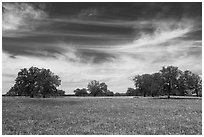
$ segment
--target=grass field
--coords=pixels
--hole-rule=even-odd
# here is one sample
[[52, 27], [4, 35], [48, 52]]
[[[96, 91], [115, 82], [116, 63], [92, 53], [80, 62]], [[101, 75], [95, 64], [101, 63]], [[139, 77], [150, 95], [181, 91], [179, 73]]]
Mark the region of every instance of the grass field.
[[82, 98], [76, 97], [54, 98], [46, 98], [48, 99], [36, 98], [32, 99], [23, 97], [2, 97], [2, 134], [53, 134], [57, 135], [68, 134], [84, 134], [82, 135], [91, 134], [123, 134], [121, 135], [135, 134], [202, 134], [202, 99], [180, 98], [170, 99], [148, 98], [130, 98], [126, 97], [104, 98], [92, 98], [88, 97]]

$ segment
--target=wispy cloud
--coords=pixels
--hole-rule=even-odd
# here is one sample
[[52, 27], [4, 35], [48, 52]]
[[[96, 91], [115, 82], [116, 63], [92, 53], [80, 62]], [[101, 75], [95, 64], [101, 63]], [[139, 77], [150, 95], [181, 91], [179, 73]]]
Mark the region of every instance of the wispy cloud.
[[[30, 3], [3, 3], [2, 6], [3, 6], [2, 25], [3, 36], [6, 35], [10, 35], [8, 34], [13, 32], [11, 31], [28, 31], [32, 30], [39, 25], [39, 23], [38, 21], [43, 19], [47, 17], [46, 11], [45, 13], [43, 10], [43, 9], [38, 8]], [[42, 3], [40, 7], [43, 8], [44, 6], [43, 7]]]

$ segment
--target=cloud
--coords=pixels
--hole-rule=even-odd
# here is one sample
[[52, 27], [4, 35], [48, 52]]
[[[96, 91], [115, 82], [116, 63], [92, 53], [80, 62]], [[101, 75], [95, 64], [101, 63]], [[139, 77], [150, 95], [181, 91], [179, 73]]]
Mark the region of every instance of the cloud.
[[[2, 22], [2, 26], [3, 36], [9, 36], [10, 32], [12, 34], [13, 30], [14, 32], [23, 31], [27, 31], [35, 29], [41, 23], [40, 21], [47, 17], [47, 13], [42, 9], [39, 8], [39, 6], [37, 7], [30, 3], [3, 3], [2, 5], [3, 9]], [[41, 5], [40, 7], [43, 8], [44, 8], [41, 3], [38, 5]]]
[[88, 8], [90, 9], [85, 9], [81, 10], [81, 11], [78, 15], [78, 17], [82, 18], [85, 17], [90, 17], [97, 16], [99, 14], [99, 10], [95, 8]]
[[[161, 44], [173, 39], [183, 37], [188, 33], [192, 31], [195, 24], [190, 20], [185, 20], [185, 19], [178, 22], [177, 20], [177, 22], [169, 20], [161, 20], [153, 21], [152, 24], [153, 29], [154, 27], [154, 32], [152, 33], [147, 33], [141, 30], [140, 32], [140, 36], [139, 36], [134, 40], [132, 44], [126, 45], [122, 45], [120, 50], [127, 50], [135, 52], [134, 51], [136, 50], [132, 50], [139, 47], [150, 46]], [[151, 20], [149, 23], [150, 24]]]

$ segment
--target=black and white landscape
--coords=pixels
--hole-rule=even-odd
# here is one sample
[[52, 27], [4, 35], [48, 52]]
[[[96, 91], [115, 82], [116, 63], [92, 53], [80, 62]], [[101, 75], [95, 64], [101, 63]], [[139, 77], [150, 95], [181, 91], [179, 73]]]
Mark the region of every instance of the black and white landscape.
[[163, 134], [191, 135], [202, 134], [202, 15], [202, 2], [196, 2], [112, 2], [35, 2], [31, 3], [13, 2], [2, 2], [2, 95], [2, 134], [53, 134], [58, 135], [69, 134], [120, 134], [124, 135]]

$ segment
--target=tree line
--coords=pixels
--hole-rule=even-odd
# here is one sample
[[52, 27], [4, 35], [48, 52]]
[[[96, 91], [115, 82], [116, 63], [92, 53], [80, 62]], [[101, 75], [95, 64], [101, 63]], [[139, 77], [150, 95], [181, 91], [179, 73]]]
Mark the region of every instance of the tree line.
[[100, 83], [100, 82], [96, 80], [92, 80], [92, 81], [88, 83], [87, 89], [85, 88], [80, 89], [78, 88], [75, 90], [74, 91], [75, 95], [78, 96], [112, 96], [115, 94], [112, 91], [108, 90], [108, 86], [103, 82]]
[[[108, 87], [106, 83], [97, 81], [98, 80], [93, 80], [87, 84], [87, 88], [78, 89], [78, 88], [73, 91], [76, 96], [142, 96], [147, 97], [145, 96], [150, 96], [155, 97], [153, 96], [167, 95], [169, 99], [171, 95], [182, 95], [182, 96], [195, 93], [198, 96], [202, 96], [202, 80], [200, 76], [188, 70], [184, 71], [184, 72], [174, 66], [168, 66], [164, 67], [158, 72], [151, 74], [147, 74], [137, 75], [133, 77], [133, 81], [136, 88], [128, 88], [126, 93], [115, 93], [112, 91], [108, 90]], [[13, 96], [29, 96], [32, 98], [37, 96], [45, 98], [51, 96], [65, 96], [65, 91], [57, 89], [57, 88], [61, 83], [60, 77], [56, 75], [49, 70], [51, 69], [43, 69], [45, 68], [40, 69], [36, 67], [32, 67], [28, 69], [27, 68], [21, 69], [16, 78], [14, 86], [8, 91], [6, 95]]]
[[138, 95], [149, 96], [153, 96], [151, 97], [162, 95], [167, 95], [169, 99], [171, 94], [172, 95], [179, 95], [181, 96], [194, 94], [194, 93], [198, 96], [202, 96], [202, 80], [200, 76], [188, 70], [182, 71], [177, 67], [173, 66], [167, 66], [169, 67], [164, 67], [158, 72], [151, 74], [146, 74], [138, 75], [134, 76], [133, 81], [136, 89], [130, 88], [129, 87], [126, 93], [128, 95]]

